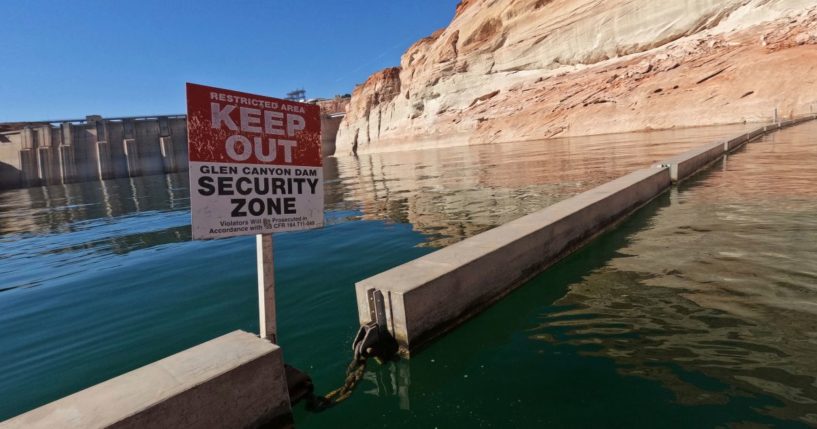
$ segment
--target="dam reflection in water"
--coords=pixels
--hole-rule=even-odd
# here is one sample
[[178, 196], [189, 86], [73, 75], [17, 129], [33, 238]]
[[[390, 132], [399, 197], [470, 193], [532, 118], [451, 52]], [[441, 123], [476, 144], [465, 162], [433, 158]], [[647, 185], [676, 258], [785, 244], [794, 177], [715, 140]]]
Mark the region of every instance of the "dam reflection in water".
[[[151, 176], [21, 189], [0, 193], [0, 235], [27, 234], [50, 234], [73, 233], [99, 226], [94, 222], [103, 222], [107, 219], [116, 219], [148, 213], [153, 214], [189, 210], [189, 191], [186, 174]], [[113, 234], [108, 242], [104, 237], [98, 242], [82, 242], [84, 247], [108, 244], [112, 252], [119, 253], [139, 248], [138, 241], [144, 242], [145, 246], [190, 240], [189, 222], [179, 220], [178, 227], [173, 229], [170, 235], [168, 230], [146, 232], [136, 229], [129, 235]], [[128, 241], [139, 236], [137, 241]], [[152, 231], [153, 226], [145, 226]]]

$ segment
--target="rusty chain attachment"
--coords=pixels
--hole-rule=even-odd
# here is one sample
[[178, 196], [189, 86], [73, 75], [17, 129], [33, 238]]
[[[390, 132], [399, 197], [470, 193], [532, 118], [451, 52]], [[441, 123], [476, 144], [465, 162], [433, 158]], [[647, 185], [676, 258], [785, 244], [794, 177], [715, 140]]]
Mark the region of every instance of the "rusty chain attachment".
[[398, 350], [398, 344], [387, 328], [384, 298], [381, 291], [371, 289], [367, 292], [369, 299], [372, 321], [360, 327], [352, 344], [353, 358], [347, 368], [346, 377], [343, 385], [324, 396], [313, 396], [308, 399], [307, 408], [313, 411], [323, 411], [347, 399], [352, 393], [354, 389], [363, 377], [368, 359], [373, 357], [380, 362], [387, 361], [393, 358]]
[[307, 409], [314, 412], [318, 412], [323, 411], [347, 399], [351, 394], [356, 386], [362, 378], [365, 372], [366, 364], [366, 359], [352, 361], [347, 368], [347, 374], [343, 385], [324, 396], [312, 395], [307, 401]]

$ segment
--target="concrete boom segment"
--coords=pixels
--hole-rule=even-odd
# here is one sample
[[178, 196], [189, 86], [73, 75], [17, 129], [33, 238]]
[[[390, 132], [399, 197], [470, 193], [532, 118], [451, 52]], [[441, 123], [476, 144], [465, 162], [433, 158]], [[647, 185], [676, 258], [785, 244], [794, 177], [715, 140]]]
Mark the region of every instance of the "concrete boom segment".
[[132, 429], [149, 428], [234, 428], [258, 427], [267, 424], [275, 426], [285, 424], [292, 418], [281, 348], [247, 332], [235, 331], [53, 402], [1, 423], [0, 429], [79, 429], [102, 428]]
[[370, 308], [369, 290], [379, 290], [384, 294], [388, 329], [398, 342], [401, 354], [407, 356], [433, 339], [452, 329], [590, 240], [670, 187], [671, 183], [682, 181], [719, 159], [726, 153], [770, 132], [817, 118], [817, 114], [760, 128], [727, 141], [707, 144], [661, 162], [653, 168], [640, 170], [521, 218], [356, 283], [356, 293], [360, 324], [372, 322], [374, 310]]
[[389, 329], [399, 343], [401, 353], [406, 356], [427, 342], [469, 318], [586, 242], [623, 217], [654, 198], [670, 186], [669, 169], [650, 168], [637, 171], [574, 197], [387, 271], [355, 284], [361, 325], [371, 321], [367, 291], [371, 289], [380, 290], [386, 298], [386, 310]]

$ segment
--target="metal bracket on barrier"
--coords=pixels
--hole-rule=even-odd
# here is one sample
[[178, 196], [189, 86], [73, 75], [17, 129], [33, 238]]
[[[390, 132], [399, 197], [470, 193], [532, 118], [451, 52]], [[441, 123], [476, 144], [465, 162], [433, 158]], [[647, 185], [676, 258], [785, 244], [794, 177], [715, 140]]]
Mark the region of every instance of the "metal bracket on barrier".
[[397, 342], [389, 332], [387, 326], [387, 320], [385, 308], [385, 300], [382, 292], [375, 289], [368, 289], [367, 294], [369, 305], [370, 321], [359, 329], [352, 346], [355, 358], [355, 360], [365, 359], [369, 357], [374, 357], [382, 359], [389, 359], [398, 351]]

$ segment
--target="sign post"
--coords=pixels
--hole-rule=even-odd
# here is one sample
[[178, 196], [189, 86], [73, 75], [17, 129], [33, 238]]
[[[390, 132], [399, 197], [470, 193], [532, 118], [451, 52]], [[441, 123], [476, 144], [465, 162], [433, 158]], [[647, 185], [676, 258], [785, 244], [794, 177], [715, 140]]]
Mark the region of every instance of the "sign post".
[[256, 234], [256, 254], [258, 277], [260, 336], [277, 343], [275, 311], [275, 289], [272, 232], [304, 230], [323, 226], [324, 203], [319, 106], [187, 83], [189, 169], [193, 239], [213, 239]]
[[268, 339], [273, 343], [277, 344], [277, 332], [275, 298], [274, 259], [272, 234], [257, 234], [256, 239], [257, 271], [258, 281], [259, 313], [259, 337]]

